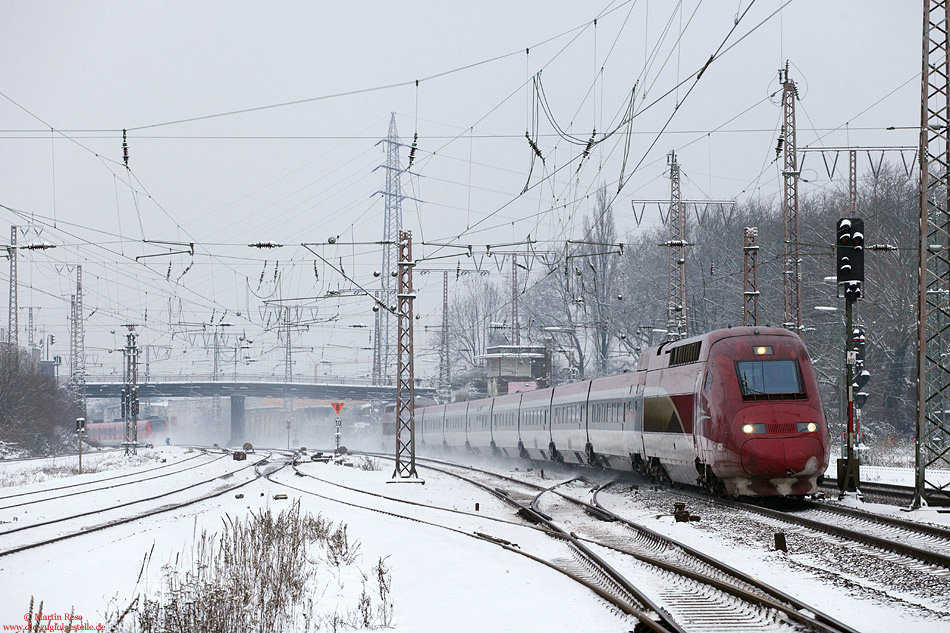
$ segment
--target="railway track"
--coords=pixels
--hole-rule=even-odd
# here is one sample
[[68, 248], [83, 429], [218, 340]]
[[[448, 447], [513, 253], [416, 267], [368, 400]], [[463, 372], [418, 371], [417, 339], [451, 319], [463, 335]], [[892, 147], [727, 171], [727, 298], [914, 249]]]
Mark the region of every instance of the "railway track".
[[[683, 632], [681, 628], [670, 628], [662, 625], [657, 614], [648, 612], [646, 607], [623, 593], [599, 568], [592, 567], [572, 553], [570, 545], [564, 541], [554, 556], [548, 552], [534, 553], [527, 551], [528, 545], [524, 542], [517, 543], [512, 540], [480, 531], [472, 532], [434, 520], [421, 518], [416, 510], [412, 515], [351, 501], [347, 501], [275, 479], [270, 479], [274, 483], [305, 494], [348, 506], [363, 509], [449, 531], [498, 546], [512, 553], [529, 559], [561, 573], [595, 593], [623, 614], [640, 622], [642, 626], [637, 631], [653, 631], [657, 633]], [[519, 490], [501, 490], [495, 487], [468, 480], [480, 489], [507, 504], [513, 504], [525, 511], [519, 520], [515, 521], [405, 500], [347, 487], [302, 471], [298, 468], [296, 472], [303, 476], [331, 486], [351, 491], [356, 494], [451, 514], [475, 516], [517, 528], [548, 534], [547, 530], [538, 526], [534, 514], [527, 505], [534, 496], [527, 487]], [[522, 501], [517, 501], [516, 497], [522, 497]]]
[[[38, 461], [65, 458], [72, 458], [77, 456], [77, 452], [70, 452], [57, 455], [40, 457], [8, 458], [0, 458], [0, 465], [8, 463], [19, 463], [33, 461]], [[91, 450], [87, 447], [85, 454], [89, 456], [118, 452], [125, 449], [119, 448], [99, 449]]]
[[[595, 502], [589, 503], [557, 489], [580, 480], [575, 478], [545, 487], [488, 471], [439, 460], [416, 458], [420, 466], [463, 480], [509, 503], [521, 517], [534, 523], [565, 546], [569, 555], [547, 561], [563, 573], [593, 588], [603, 598], [635, 617], [649, 630], [676, 631], [854, 631], [850, 627], [786, 594], [682, 544], [621, 518]], [[589, 514], [605, 522], [592, 526]], [[561, 504], [544, 501], [556, 497]], [[631, 529], [637, 537], [630, 541]]]
[[722, 500], [723, 504], [759, 514], [788, 523], [818, 531], [867, 546], [885, 555], [894, 554], [940, 568], [932, 570], [938, 575], [950, 577], [950, 530], [944, 528], [872, 513], [832, 504], [803, 501], [784, 503], [780, 509], [767, 502], [751, 503]]
[[[872, 503], [878, 503], [908, 507], [914, 501], [915, 491], [912, 487], [893, 484], [862, 482], [859, 489], [864, 501]], [[837, 484], [837, 480], [825, 478], [820, 490], [829, 497], [836, 498], [840, 493]]]
[[[177, 462], [168, 463], [144, 470], [83, 482], [25, 492], [16, 493], [0, 497], [0, 502], [52, 492], [77, 488], [83, 489], [69, 493], [25, 501], [21, 501], [0, 506], [0, 511], [51, 501], [56, 501], [73, 496], [131, 485], [164, 477], [199, 468], [225, 457], [224, 455], [208, 461], [177, 470], [168, 470], [162, 473], [115, 484], [94, 487], [98, 484], [134, 477], [161, 470], [166, 470], [205, 455], [200, 453], [196, 455]], [[0, 519], [0, 524], [4, 523]]]
[[[0, 553], [0, 558], [65, 540], [104, 530], [159, 514], [187, 507], [231, 492], [269, 475], [273, 472], [287, 466], [269, 464], [269, 454], [261, 459], [233, 471], [152, 496], [95, 510], [38, 522], [0, 531], [5, 547]], [[124, 515], [83, 526], [76, 530], [74, 525], [81, 520], [94, 515], [100, 515], [125, 509], [135, 505], [156, 501], [166, 502], [156, 507], [148, 508], [132, 515]], [[227, 482], [248, 469], [253, 469], [253, 476], [229, 485], [217, 485], [210, 490], [184, 500], [175, 500], [174, 496], [202, 487]], [[18, 544], [11, 544], [11, 535], [26, 539]], [[38, 535], [38, 531], [54, 533]]]

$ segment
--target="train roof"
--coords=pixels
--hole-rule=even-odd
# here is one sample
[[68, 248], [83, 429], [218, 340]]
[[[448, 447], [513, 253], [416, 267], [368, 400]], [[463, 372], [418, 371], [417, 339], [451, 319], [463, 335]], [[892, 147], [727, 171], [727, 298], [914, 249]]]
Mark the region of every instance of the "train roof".
[[643, 351], [639, 359], [638, 371], [659, 369], [678, 364], [684, 364], [706, 359], [709, 348], [716, 342], [726, 338], [759, 335], [768, 336], [788, 336], [798, 338], [793, 332], [783, 328], [754, 326], [718, 329], [703, 334], [672, 342], [664, 342], [657, 346], [651, 347]]

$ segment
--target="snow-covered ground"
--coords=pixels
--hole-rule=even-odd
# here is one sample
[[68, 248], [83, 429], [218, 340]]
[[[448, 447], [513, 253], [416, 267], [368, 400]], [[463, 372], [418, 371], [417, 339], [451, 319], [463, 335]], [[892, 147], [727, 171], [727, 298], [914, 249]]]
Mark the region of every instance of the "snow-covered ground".
[[[330, 464], [304, 463], [303, 472], [356, 490], [349, 490], [308, 477], [298, 477], [288, 468], [211, 500], [0, 558], [0, 626], [22, 624], [31, 596], [44, 602], [44, 613], [64, 614], [73, 609], [88, 624], [106, 623], [107, 613], [123, 609], [138, 591], [153, 592], [161, 587], [161, 567], [188, 551], [201, 530], [218, 531], [224, 518], [239, 519], [261, 509], [283, 510], [298, 499], [303, 510], [349, 526], [351, 538], [359, 539], [361, 556], [367, 568], [383, 557], [392, 571], [393, 628], [398, 631], [630, 631], [633, 622], [561, 574], [470, 535], [478, 531], [519, 544], [525, 551], [544, 552], [555, 546], [548, 537], [515, 522], [511, 510], [492, 498], [453, 478], [419, 467], [426, 484], [388, 483], [392, 463], [383, 461], [379, 471], [366, 471]], [[633, 494], [602, 494], [601, 502], [763, 579], [863, 631], [891, 630], [911, 624], [915, 632], [946, 631], [950, 614], [939, 615], [940, 604], [925, 604], [926, 610], [914, 611], [915, 598], [904, 595], [888, 598], [886, 578], [870, 590], [856, 577], [851, 587], [803, 552], [776, 553], [762, 539], [726, 539], [701, 524], [676, 523], [651, 509]], [[0, 533], [44, 519], [67, 516], [159, 494], [219, 476], [224, 478], [173, 497], [176, 502], [251, 478], [253, 461], [263, 458], [263, 451], [241, 463], [215, 455], [194, 455], [174, 446], [150, 450], [133, 463], [113, 456], [115, 470], [0, 488]], [[318, 608], [326, 612], [355, 600], [360, 586], [337, 587], [328, 577]], [[93, 488], [103, 489], [31, 506], [3, 509], [11, 503]], [[35, 463], [0, 463], [0, 481], [12, 481]], [[55, 528], [59, 534], [103, 522], [95, 514]], [[133, 505], [107, 515], [130, 514], [169, 503], [167, 499]], [[62, 491], [8, 498], [12, 495], [82, 482], [91, 483]], [[461, 514], [369, 496], [361, 491], [467, 513]], [[0, 534], [0, 551], [7, 551], [14, 538]], [[274, 454], [267, 468], [275, 469], [287, 458]], [[149, 551], [152, 557], [138, 586], [136, 582]], [[27, 531], [16, 534], [16, 543], [27, 540]], [[287, 500], [274, 500], [274, 493], [287, 493]], [[539, 480], [538, 472], [518, 475]], [[118, 480], [111, 476], [141, 472]], [[118, 487], [104, 487], [129, 481], [137, 482]]]
[[[106, 614], [125, 607], [136, 591], [136, 579], [152, 546], [155, 550], [140, 589], [155, 590], [160, 587], [160, 568], [191, 548], [192, 541], [203, 530], [218, 531], [223, 517], [239, 518], [261, 508], [283, 509], [298, 498], [304, 510], [348, 525], [353, 538], [359, 539], [367, 568], [383, 556], [392, 570], [394, 623], [396, 631], [430, 631], [631, 630], [631, 622], [589, 592], [561, 575], [494, 546], [448, 530], [356, 508], [296, 492], [276, 483], [260, 480], [241, 488], [242, 500], [230, 493], [192, 506], [8, 556], [0, 557], [0, 626], [22, 624], [31, 598], [44, 601], [44, 613], [68, 614], [71, 609], [92, 625], [106, 622]], [[370, 472], [324, 464], [308, 464], [304, 468], [351, 485], [395, 496], [452, 506], [471, 506], [471, 491], [455, 480], [430, 478], [427, 484], [387, 484], [390, 471]], [[115, 500], [115, 491], [108, 490], [74, 497], [59, 506], [64, 517], [86, 506], [105, 505]], [[336, 601], [353, 601], [362, 588], [353, 586], [324, 595], [325, 611], [333, 611]], [[494, 522], [480, 515], [458, 523], [461, 530], [499, 533]], [[220, 459], [207, 465], [226, 475], [237, 462]], [[184, 451], [175, 447], [154, 450], [176, 459], [184, 459]], [[303, 480], [282, 473], [278, 479], [300, 487]], [[421, 510], [407, 506], [398, 511], [419, 518]], [[150, 481], [139, 492], [145, 497], [155, 493]], [[20, 488], [2, 488], [0, 496], [18, 493]], [[273, 500], [274, 493], [288, 492], [289, 500]], [[527, 533], [543, 543], [543, 536]], [[10, 528], [5, 522], [0, 531]]]

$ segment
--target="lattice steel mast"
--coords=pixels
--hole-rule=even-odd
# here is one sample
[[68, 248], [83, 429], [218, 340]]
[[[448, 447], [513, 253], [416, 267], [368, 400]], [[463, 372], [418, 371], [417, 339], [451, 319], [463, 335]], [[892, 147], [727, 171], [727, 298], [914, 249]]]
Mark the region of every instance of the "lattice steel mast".
[[784, 142], [784, 160], [782, 173], [784, 184], [783, 210], [785, 247], [783, 265], [785, 319], [783, 326], [799, 334], [802, 330], [801, 265], [798, 214], [798, 181], [800, 174], [797, 162], [796, 125], [795, 118], [795, 101], [798, 97], [796, 83], [789, 78], [788, 63], [778, 74], [783, 86], [783, 119], [782, 138]]
[[395, 463], [393, 478], [416, 479], [414, 423], [414, 404], [413, 315], [413, 300], [412, 269], [415, 265], [412, 256], [412, 232], [399, 230], [398, 254], [397, 323], [398, 327], [397, 348], [396, 448]]
[[448, 288], [449, 270], [443, 270], [442, 305], [442, 318], [440, 346], [439, 388], [443, 395], [448, 395], [451, 386], [449, 344]]
[[756, 326], [758, 321], [758, 306], [760, 294], [758, 290], [757, 260], [758, 246], [757, 241], [758, 231], [757, 227], [746, 227], [744, 231], [744, 257], [743, 326]]
[[137, 336], [134, 330], [134, 325], [126, 325], [129, 330], [127, 337], [127, 343], [124, 353], [125, 358], [124, 377], [124, 385], [122, 391], [122, 412], [125, 425], [124, 441], [125, 455], [134, 455], [137, 451], [137, 422], [139, 410], [138, 396], [137, 375], [138, 356], [139, 350], [136, 344]]
[[289, 307], [285, 306], [284, 311], [285, 354], [284, 365], [284, 380], [286, 384], [292, 382], [293, 376], [292, 337], [291, 316]]
[[10, 245], [8, 251], [10, 262], [9, 289], [9, 307], [8, 342], [15, 354], [18, 347], [18, 323], [17, 319], [18, 307], [18, 303], [17, 290], [18, 286], [17, 277], [17, 227], [12, 224], [11, 229]]
[[947, 355], [950, 351], [950, 199], [950, 86], [950, 58], [948, 54], [948, 29], [950, 25], [950, 5], [947, 0], [923, 0], [921, 115], [919, 138], [920, 206], [919, 237], [917, 393], [916, 427], [915, 496], [912, 506], [917, 508], [929, 502], [950, 500], [950, 483], [939, 483], [927, 475], [928, 469], [950, 469], [950, 373], [947, 369]]
[[511, 345], [520, 345], [520, 326], [519, 321], [518, 298], [519, 294], [518, 290], [517, 259], [517, 255], [512, 255], [511, 258], [511, 323], [512, 330]]
[[[397, 255], [397, 242], [402, 226], [402, 208], [401, 169], [399, 155], [401, 145], [396, 126], [395, 114], [393, 113], [390, 120], [388, 137], [382, 143], [386, 144], [387, 159], [384, 168], [386, 172], [386, 183], [385, 190], [380, 192], [384, 197], [383, 247], [381, 278], [381, 290], [378, 298], [387, 308], [395, 305], [395, 293], [393, 285], [393, 275], [396, 271]], [[381, 310], [376, 313], [376, 326], [373, 377], [375, 384], [388, 383], [391, 377], [396, 344], [395, 317], [389, 310]]]
[[80, 417], [86, 418], [86, 388], [84, 330], [83, 307], [82, 266], [77, 264], [76, 273], [75, 320], [73, 327], [74, 335], [74, 356], [72, 360], [73, 386]]
[[670, 239], [666, 245], [670, 248], [667, 320], [667, 339], [672, 341], [687, 337], [688, 328], [687, 292], [686, 277], [686, 217], [681, 199], [680, 178], [680, 169], [675, 152], [671, 151], [668, 157], [670, 168], [671, 192], [669, 213]]
[[849, 152], [849, 195], [850, 217], [856, 217], [857, 193], [857, 151], [852, 148]]

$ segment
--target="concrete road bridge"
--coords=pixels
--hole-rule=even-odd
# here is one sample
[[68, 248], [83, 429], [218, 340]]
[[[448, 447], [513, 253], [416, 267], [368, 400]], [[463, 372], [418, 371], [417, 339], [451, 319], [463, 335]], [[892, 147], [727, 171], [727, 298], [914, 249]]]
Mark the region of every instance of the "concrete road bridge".
[[[368, 401], [373, 400], [396, 401], [396, 385], [373, 385], [371, 380], [330, 376], [315, 379], [286, 382], [278, 379], [274, 376], [237, 376], [235, 380], [212, 380], [206, 375], [197, 376], [175, 375], [151, 375], [149, 379], [138, 383], [139, 399], [229, 397], [231, 404], [231, 442], [243, 442], [246, 435], [244, 415], [246, 397], [278, 397], [316, 399], [336, 401]], [[86, 381], [86, 399], [107, 398], [120, 398], [124, 384], [121, 376], [99, 376], [89, 375]], [[414, 390], [417, 396], [434, 396], [436, 389], [417, 385]]]

